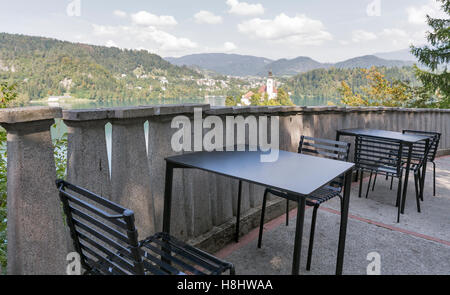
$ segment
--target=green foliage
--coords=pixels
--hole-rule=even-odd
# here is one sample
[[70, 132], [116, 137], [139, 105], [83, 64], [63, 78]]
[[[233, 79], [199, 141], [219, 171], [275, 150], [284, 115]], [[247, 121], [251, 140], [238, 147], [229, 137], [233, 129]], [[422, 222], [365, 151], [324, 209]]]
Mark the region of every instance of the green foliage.
[[227, 96], [226, 98], [225, 105], [228, 106], [236, 106], [237, 104], [237, 103], [234, 97], [232, 96]]
[[[354, 93], [363, 93], [364, 87], [368, 87], [370, 83], [361, 68], [353, 69], [344, 69], [332, 68], [330, 69], [319, 69], [297, 75], [287, 80], [283, 87], [288, 91], [292, 93], [291, 98], [301, 104], [302, 100], [309, 105], [315, 102], [311, 100], [321, 101], [323, 105], [328, 102], [335, 103], [340, 103], [341, 95], [340, 89], [344, 81]], [[403, 81], [412, 85], [419, 85], [415, 75], [415, 70], [411, 67], [404, 67], [400, 68], [396, 67], [391, 68], [381, 67], [376, 67], [377, 71], [384, 75], [385, 79], [390, 82], [397, 81]]]
[[65, 133], [60, 139], [56, 139], [53, 141], [54, 149], [54, 154], [56, 170], [56, 174], [58, 179], [66, 179], [67, 171], [67, 133]]
[[[7, 202], [7, 179], [6, 175], [7, 171], [6, 150], [6, 133], [4, 130], [0, 130], [0, 269], [4, 272], [6, 271], [7, 257], [7, 210], [6, 206]], [[0, 84], [0, 108], [5, 108], [11, 101], [15, 99], [17, 95], [16, 90], [16, 84], [9, 85], [5, 82]]]
[[17, 93], [16, 90], [17, 84], [15, 83], [10, 84], [10, 85], [6, 82], [1, 82], [0, 85], [0, 108], [4, 108], [7, 107], [8, 103], [9, 103], [17, 97]]
[[[6, 150], [4, 146], [0, 150], [0, 267], [5, 273], [7, 262], [7, 215], [6, 200], [7, 196], [6, 192], [7, 190], [6, 175], [7, 166], [6, 157]], [[3, 145], [5, 141], [2, 141], [2, 145]]]
[[294, 105], [289, 96], [287, 92], [280, 88], [279, 90], [278, 88], [278, 93], [277, 98], [271, 99], [269, 99], [268, 94], [265, 92], [263, 97], [260, 92], [253, 95], [252, 96], [250, 101], [252, 106], [289, 106]]
[[355, 93], [345, 81], [343, 81], [339, 90], [342, 96], [341, 103], [350, 106], [377, 106], [400, 107], [406, 107], [411, 106], [413, 94], [409, 85], [403, 82], [397, 80], [389, 81], [374, 67], [369, 70], [361, 69], [361, 72], [365, 75], [369, 85], [362, 87], [360, 93]]
[[[411, 47], [411, 52], [418, 58], [420, 63], [429, 67], [430, 71], [422, 70], [416, 67], [416, 74], [424, 86], [420, 89], [416, 89], [419, 104], [433, 107], [450, 108], [450, 73], [447, 68], [450, 61], [450, 18], [441, 19], [433, 18], [427, 15], [428, 25], [432, 28], [427, 34], [428, 45], [421, 47]], [[442, 10], [448, 15], [450, 15], [450, 0], [437, 0], [442, 3]], [[426, 98], [428, 95], [428, 101]]]
[[[187, 98], [198, 97], [203, 94], [195, 81], [189, 78], [202, 78], [202, 75], [189, 68], [174, 66], [157, 55], [144, 50], [130, 50], [65, 42], [47, 38], [25, 36], [0, 33], [0, 64], [10, 70], [0, 72], [0, 81], [8, 81], [17, 84], [22, 100], [41, 99], [50, 96], [61, 96], [67, 93], [74, 97], [92, 99], [103, 101], [108, 100], [125, 100], [141, 98]], [[161, 77], [166, 77], [170, 83], [165, 86], [166, 90], [162, 90]]]

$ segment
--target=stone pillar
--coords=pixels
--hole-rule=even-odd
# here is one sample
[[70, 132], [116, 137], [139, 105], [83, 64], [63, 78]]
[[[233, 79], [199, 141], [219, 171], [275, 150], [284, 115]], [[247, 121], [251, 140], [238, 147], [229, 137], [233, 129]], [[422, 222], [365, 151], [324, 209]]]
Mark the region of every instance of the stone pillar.
[[[215, 185], [210, 186], [211, 196], [211, 216], [213, 225], [218, 226], [232, 219], [233, 217], [233, 207], [237, 207], [234, 205], [233, 191], [237, 193], [238, 181], [225, 176], [209, 173], [210, 183], [215, 183]], [[224, 107], [222, 108], [218, 108], [212, 109], [206, 112], [206, 115], [219, 116], [222, 121], [223, 127], [224, 151], [226, 146], [226, 116], [233, 116], [233, 108], [229, 107]]]
[[56, 174], [50, 128], [56, 118], [61, 118], [61, 108], [29, 107], [0, 110], [0, 124], [8, 131], [7, 140], [8, 160], [7, 169], [8, 247], [8, 263], [7, 272], [12, 275], [27, 274], [63, 274], [65, 270], [67, 249], [66, 233], [63, 223], [63, 216], [57, 190], [55, 184]]
[[[171, 137], [176, 130], [171, 128], [171, 121], [172, 117], [168, 116], [154, 116], [149, 119], [148, 142], [148, 160], [150, 172], [150, 180], [152, 198], [154, 202], [155, 220], [156, 231], [161, 231], [162, 227], [164, 200], [164, 191], [166, 163], [164, 159], [168, 156], [177, 154], [171, 150]], [[184, 197], [186, 193], [183, 187], [183, 176], [184, 170], [175, 169], [173, 175], [172, 198], [171, 234], [183, 240], [187, 239], [186, 211], [192, 209], [188, 204]]]
[[[209, 105], [201, 104], [187, 104], [185, 105], [170, 105], [160, 106], [156, 108], [154, 116], [148, 117], [149, 121], [148, 140], [148, 161], [150, 172], [151, 195], [154, 201], [155, 221], [157, 231], [162, 230], [162, 222], [164, 198], [165, 170], [166, 168], [165, 157], [183, 153], [174, 151], [171, 145], [172, 135], [179, 130], [170, 127], [174, 117], [179, 116], [186, 116], [191, 124], [193, 130], [193, 123], [192, 118], [195, 108], [201, 108], [203, 112], [209, 109]], [[185, 169], [175, 169], [173, 174], [171, 225], [171, 234], [183, 240], [194, 237], [194, 215], [202, 212], [197, 212], [193, 199], [209, 193], [206, 187], [199, 187], [194, 195], [193, 188], [194, 178], [193, 176], [196, 172]]]
[[135, 108], [117, 108], [112, 110], [112, 133], [111, 178], [112, 200], [125, 207], [134, 211], [137, 229], [141, 240], [155, 232], [154, 208], [153, 198], [151, 194], [150, 177], [147, 155], [144, 126], [147, 117], [154, 114], [155, 107], [143, 107]]
[[63, 113], [64, 122], [68, 128], [67, 180], [72, 183], [80, 186], [111, 200], [111, 192], [110, 173], [106, 142], [105, 129], [105, 125], [108, 121], [108, 111], [104, 109], [102, 110], [65, 110]]

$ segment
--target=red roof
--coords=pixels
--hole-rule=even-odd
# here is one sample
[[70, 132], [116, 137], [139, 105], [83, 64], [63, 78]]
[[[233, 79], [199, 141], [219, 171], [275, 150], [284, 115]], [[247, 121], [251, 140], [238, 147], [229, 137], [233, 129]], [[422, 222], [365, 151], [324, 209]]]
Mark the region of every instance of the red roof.
[[243, 98], [250, 98], [255, 94], [251, 91], [249, 92], [243, 96], [245, 97]]
[[[267, 87], [268, 86], [264, 85], [259, 88], [258, 93], [263, 94], [261, 93], [266, 93], [267, 91]], [[274, 88], [273, 91], [273, 93], [278, 93], [278, 92], [277, 88]]]

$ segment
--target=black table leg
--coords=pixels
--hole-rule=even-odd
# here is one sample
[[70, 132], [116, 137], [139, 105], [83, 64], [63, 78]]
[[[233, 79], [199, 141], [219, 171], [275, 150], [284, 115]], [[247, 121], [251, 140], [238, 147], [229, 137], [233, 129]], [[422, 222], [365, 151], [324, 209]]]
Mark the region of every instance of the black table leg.
[[239, 242], [240, 224], [240, 216], [241, 206], [242, 188], [242, 182], [240, 179], [239, 181], [238, 196], [237, 213], [236, 228], [235, 237], [235, 241], [238, 242]]
[[351, 185], [352, 169], [345, 174], [344, 194], [342, 202], [341, 214], [340, 227], [339, 239], [338, 248], [337, 258], [336, 271], [336, 275], [342, 275], [343, 269], [344, 255], [345, 249], [346, 233], [347, 227], [350, 196]]
[[163, 232], [170, 234], [170, 222], [171, 216], [172, 194], [173, 172], [174, 168], [172, 164], [166, 161], [165, 189], [164, 194], [164, 199], [163, 220], [163, 229], [162, 227]]
[[292, 275], [297, 275], [299, 274], [299, 270], [301, 251], [302, 240], [303, 232], [304, 218], [305, 212], [306, 198], [303, 196], [299, 196], [298, 199], [297, 217], [296, 224], [296, 229], [294, 247], [293, 259], [292, 270]]
[[[427, 161], [429, 149], [429, 139], [427, 139], [425, 144], [426, 150], [425, 149], [426, 155], [426, 156], [424, 159], [424, 161], [422, 169], [422, 177], [421, 175], [419, 190], [420, 188], [420, 198], [423, 202], [424, 187], [425, 177], [427, 165]], [[420, 171], [419, 172], [420, 174]]]
[[[172, 195], [173, 173], [174, 168], [172, 164], [166, 161], [165, 189], [164, 194], [164, 198], [163, 221], [163, 229], [162, 227], [163, 232], [170, 234], [170, 223], [171, 215]], [[166, 246], [162, 246], [162, 251], [171, 256], [171, 251], [170, 246], [164, 245]], [[162, 261], [170, 265], [171, 261], [163, 257]], [[164, 238], [163, 241], [164, 243]]]
[[408, 182], [410, 169], [411, 160], [412, 152], [412, 144], [410, 144], [408, 148], [408, 156], [406, 165], [405, 178], [404, 184], [403, 191], [401, 206], [401, 214], [404, 214], [405, 205], [406, 201], [407, 189]]

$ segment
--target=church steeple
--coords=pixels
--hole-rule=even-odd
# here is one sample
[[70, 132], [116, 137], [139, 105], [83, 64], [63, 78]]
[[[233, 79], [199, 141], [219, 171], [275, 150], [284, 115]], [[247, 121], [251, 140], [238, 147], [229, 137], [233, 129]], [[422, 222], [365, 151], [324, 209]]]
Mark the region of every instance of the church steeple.
[[271, 99], [275, 97], [274, 92], [275, 85], [274, 84], [274, 80], [273, 76], [272, 71], [269, 71], [268, 77], [266, 85], [266, 91], [269, 97], [269, 99]]

